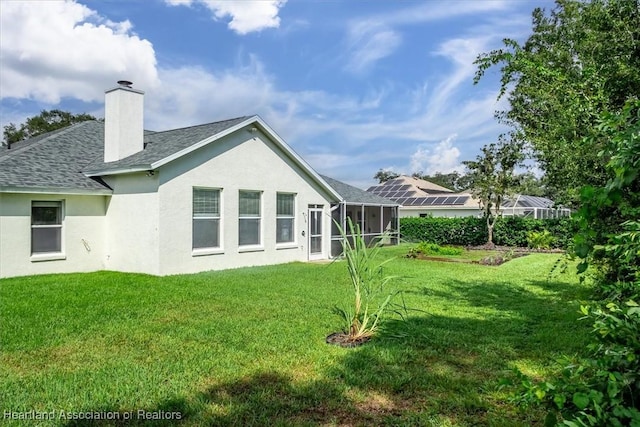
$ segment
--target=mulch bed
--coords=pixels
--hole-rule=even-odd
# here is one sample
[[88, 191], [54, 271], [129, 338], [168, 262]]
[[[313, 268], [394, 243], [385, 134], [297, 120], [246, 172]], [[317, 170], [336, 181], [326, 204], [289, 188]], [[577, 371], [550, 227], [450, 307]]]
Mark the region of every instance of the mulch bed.
[[484, 245], [476, 246], [466, 246], [465, 249], [468, 250], [494, 250], [503, 252], [507, 252], [511, 251], [515, 253], [522, 253], [526, 254], [533, 253], [562, 253], [566, 252], [562, 249], [533, 249], [525, 247], [514, 247], [506, 246], [488, 245]]
[[370, 336], [363, 337], [357, 340], [351, 340], [348, 334], [341, 332], [336, 332], [326, 337], [326, 343], [340, 346], [344, 348], [352, 348], [357, 347], [364, 344], [370, 340]]

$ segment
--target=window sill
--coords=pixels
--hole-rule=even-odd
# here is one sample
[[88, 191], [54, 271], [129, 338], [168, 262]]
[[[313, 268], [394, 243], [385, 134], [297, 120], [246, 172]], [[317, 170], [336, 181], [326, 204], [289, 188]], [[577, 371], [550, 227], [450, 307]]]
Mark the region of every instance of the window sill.
[[31, 255], [30, 260], [32, 262], [52, 261], [57, 260], [65, 260], [66, 258], [66, 254], [59, 252], [57, 253], [47, 253], [35, 254]]
[[264, 251], [264, 246], [260, 245], [249, 245], [245, 246], [241, 246], [237, 249], [239, 253], [248, 252], [255, 252]]
[[204, 256], [222, 254], [225, 252], [222, 248], [201, 248], [199, 249], [193, 249], [192, 251], [192, 255], [193, 257]]
[[298, 247], [297, 243], [293, 242], [289, 242], [287, 243], [279, 243], [275, 245], [276, 250], [289, 249], [297, 249]]

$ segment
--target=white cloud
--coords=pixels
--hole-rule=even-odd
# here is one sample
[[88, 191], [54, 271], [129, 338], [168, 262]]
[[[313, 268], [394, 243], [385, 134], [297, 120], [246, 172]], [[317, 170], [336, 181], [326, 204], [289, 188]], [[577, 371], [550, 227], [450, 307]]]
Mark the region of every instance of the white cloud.
[[349, 52], [349, 59], [346, 68], [353, 72], [360, 73], [368, 68], [377, 61], [390, 55], [394, 52], [401, 43], [402, 39], [399, 33], [389, 28], [374, 21], [361, 21], [353, 25], [349, 30], [348, 38]]
[[[413, 25], [423, 24], [435, 21], [442, 21], [462, 15], [477, 15], [482, 13], [508, 9], [514, 5], [506, 1], [490, 0], [483, 1], [477, 0], [473, 1], [434, 1], [422, 2], [415, 6], [404, 8], [396, 12], [371, 16], [352, 21], [348, 24], [346, 42], [346, 46], [348, 59], [347, 70], [357, 73], [363, 72], [380, 60], [393, 54], [402, 43], [402, 36], [398, 28]], [[450, 46], [443, 46], [442, 55], [451, 56], [454, 60], [463, 58], [451, 48], [463, 47], [463, 53], [471, 51], [468, 47], [462, 46], [454, 41]], [[484, 51], [479, 49], [476, 54]], [[474, 56], [468, 64], [473, 62]]]
[[191, 6], [194, 4], [201, 4], [208, 8], [212, 13], [215, 20], [220, 20], [229, 17], [228, 28], [241, 35], [263, 30], [269, 28], [278, 28], [280, 24], [279, 10], [284, 6], [287, 0], [244, 0], [240, 1], [218, 0], [165, 0], [166, 3], [173, 6]]
[[411, 172], [421, 172], [429, 175], [433, 175], [437, 172], [444, 173], [450, 173], [456, 171], [460, 172], [464, 169], [460, 162], [459, 158], [461, 153], [459, 149], [452, 144], [457, 135], [454, 134], [441, 141], [435, 146], [424, 144], [419, 145], [416, 151], [411, 155], [410, 162], [410, 166]]
[[148, 111], [146, 122], [150, 129], [159, 130], [211, 122], [217, 120], [246, 115], [269, 113], [273, 108], [275, 90], [269, 76], [264, 73], [258, 60], [252, 60], [250, 64], [241, 68], [213, 73], [199, 67], [188, 66], [171, 69], [159, 69], [161, 83], [157, 89], [148, 93], [145, 100]]
[[487, 12], [494, 12], [500, 10], [504, 10], [513, 7], [513, 2], [502, 0], [478, 0], [470, 1], [466, 0], [458, 1], [445, 0], [443, 1], [437, 1], [419, 2], [414, 6], [398, 10], [397, 12], [379, 16], [389, 24], [403, 25], [408, 24], [418, 24], [422, 23], [448, 19], [463, 15], [475, 15]]
[[104, 89], [115, 85], [115, 79], [124, 78], [152, 88], [157, 82], [155, 50], [149, 41], [141, 39], [131, 32], [132, 26], [129, 21], [115, 22], [105, 19], [89, 8], [71, 1], [33, 2], [10, 1], [2, 3], [2, 13], [0, 19], [0, 45], [2, 53], [0, 64], [1, 98], [24, 98], [56, 104], [63, 97], [71, 97], [85, 101], [97, 101], [103, 98]]
[[487, 36], [470, 36], [465, 38], [457, 38], [448, 40], [442, 43], [434, 53], [436, 55], [442, 56], [448, 59], [453, 65], [453, 70], [447, 73], [447, 78], [442, 81], [435, 91], [439, 94], [431, 100], [431, 107], [434, 108], [446, 102], [454, 91], [461, 85], [464, 84], [471, 86], [472, 78], [477, 68], [474, 62], [479, 54], [487, 51], [490, 44], [491, 38]]

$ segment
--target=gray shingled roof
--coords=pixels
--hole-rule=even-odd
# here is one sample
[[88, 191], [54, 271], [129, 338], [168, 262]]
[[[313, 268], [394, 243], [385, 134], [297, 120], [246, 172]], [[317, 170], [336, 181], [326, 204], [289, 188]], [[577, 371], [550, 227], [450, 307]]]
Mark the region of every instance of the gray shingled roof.
[[3, 147], [0, 151], [0, 189], [27, 189], [31, 188], [48, 189], [59, 191], [110, 191], [108, 187], [96, 179], [86, 177], [82, 172], [87, 165], [103, 157], [104, 123], [97, 121], [86, 121], [21, 142], [12, 145], [10, 149]]
[[250, 118], [252, 116], [244, 116], [238, 118], [206, 124], [189, 127], [158, 132], [147, 132], [144, 137], [145, 149], [139, 152], [118, 161], [104, 163], [101, 158], [87, 167], [85, 172], [89, 173], [97, 171], [102, 172], [106, 172], [132, 168], [150, 168], [152, 164], [166, 158], [187, 148], [198, 142], [224, 131]]
[[[252, 116], [246, 116], [233, 119], [196, 126], [159, 132], [144, 131], [145, 150], [115, 162], [104, 163], [104, 121], [86, 121], [12, 145], [11, 149], [4, 148], [0, 149], [0, 190], [28, 191], [33, 189], [54, 191], [110, 193], [110, 188], [99, 178], [92, 178], [85, 175], [105, 173], [140, 168], [150, 168], [153, 163], [163, 160], [192, 146], [197, 143], [248, 120]], [[393, 201], [365, 191], [328, 177], [321, 177], [348, 203], [358, 203], [382, 205], [398, 205]]]
[[399, 204], [393, 201], [350, 185], [345, 183], [323, 175], [320, 176], [348, 203], [376, 205], [391, 205], [395, 206]]
[[145, 150], [116, 162], [104, 163], [104, 121], [87, 121], [29, 139], [12, 145], [10, 149], [3, 146], [0, 150], [0, 189], [35, 189], [57, 191], [69, 191], [110, 192], [109, 187], [98, 178], [88, 177], [84, 174], [95, 170], [108, 171], [139, 167], [148, 167], [151, 163], [161, 160], [213, 135], [220, 133], [248, 119], [248, 116], [196, 126], [159, 132], [144, 131]]

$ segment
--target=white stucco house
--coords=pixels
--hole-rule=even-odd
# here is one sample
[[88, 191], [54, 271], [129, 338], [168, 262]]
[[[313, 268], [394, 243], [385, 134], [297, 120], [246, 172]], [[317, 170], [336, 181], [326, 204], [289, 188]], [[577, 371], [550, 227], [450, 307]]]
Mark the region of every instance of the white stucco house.
[[362, 212], [357, 218], [370, 235], [390, 230], [395, 243], [397, 236], [398, 204], [387, 199], [321, 176], [297, 154], [259, 116], [248, 116], [196, 126], [159, 132], [143, 131], [143, 93], [126, 83], [105, 92], [105, 121], [87, 121], [0, 149], [0, 278], [36, 274], [109, 270], [165, 275], [247, 266], [327, 259], [336, 254], [336, 236], [332, 229], [332, 218], [344, 224], [346, 212]]

